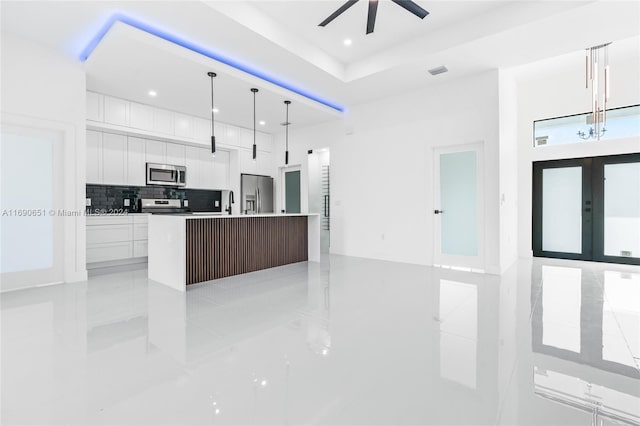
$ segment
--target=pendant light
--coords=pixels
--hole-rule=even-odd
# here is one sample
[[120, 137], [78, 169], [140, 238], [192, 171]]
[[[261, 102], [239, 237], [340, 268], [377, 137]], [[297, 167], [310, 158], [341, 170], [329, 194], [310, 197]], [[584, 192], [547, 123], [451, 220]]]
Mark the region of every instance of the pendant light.
[[604, 44], [592, 47], [586, 49], [585, 73], [586, 80], [585, 85], [588, 90], [591, 84], [591, 123], [587, 120], [587, 124], [591, 124], [589, 132], [578, 131], [577, 135], [583, 139], [588, 139], [593, 138], [599, 140], [606, 133], [606, 121], [607, 105], [610, 95], [609, 45], [612, 43], [610, 42]]
[[251, 91], [253, 94], [253, 144], [252, 157], [253, 161], [256, 161], [257, 154], [256, 139], [256, 94], [259, 90], [256, 88], [251, 88]]
[[215, 158], [216, 149], [216, 145], [214, 129], [214, 86], [213, 79], [218, 75], [213, 72], [208, 72], [207, 74], [211, 79], [211, 153]]
[[284, 103], [286, 106], [286, 118], [284, 123], [282, 124], [285, 126], [286, 132], [286, 140], [285, 161], [285, 165], [288, 165], [289, 156], [288, 143], [288, 128], [291, 123], [289, 121], [288, 114], [289, 110], [289, 106], [292, 102], [288, 100], [285, 100]]

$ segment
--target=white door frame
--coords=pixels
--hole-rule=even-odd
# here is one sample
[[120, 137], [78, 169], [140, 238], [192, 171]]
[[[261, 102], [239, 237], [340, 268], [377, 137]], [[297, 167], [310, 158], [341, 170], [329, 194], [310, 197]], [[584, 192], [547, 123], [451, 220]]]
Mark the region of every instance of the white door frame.
[[[484, 273], [486, 256], [485, 251], [485, 230], [484, 197], [484, 182], [485, 178], [484, 169], [484, 141], [459, 145], [433, 147], [433, 205], [434, 209], [428, 213], [434, 216], [433, 223], [433, 264], [439, 266], [445, 266], [483, 271]], [[448, 255], [441, 253], [441, 214], [435, 214], [433, 210], [440, 210], [440, 155], [445, 154], [466, 151], [475, 151], [477, 162], [477, 204], [478, 254], [477, 256]]]
[[279, 167], [280, 191], [281, 196], [280, 199], [281, 208], [280, 211], [286, 211], [286, 183], [285, 174], [288, 172], [300, 171], [301, 195], [300, 193], [301, 210], [302, 212], [302, 168], [300, 164], [295, 165], [283, 166]]
[[[70, 262], [75, 263], [75, 255], [77, 248], [74, 231], [72, 225], [76, 224], [68, 219], [76, 219], [83, 211], [76, 214], [76, 210], [68, 209], [71, 213], [67, 216], [60, 214], [66, 208], [68, 195], [65, 191], [65, 181], [68, 177], [65, 166], [65, 157], [70, 131], [70, 127], [63, 124], [45, 122], [39, 119], [25, 118], [13, 119], [12, 115], [2, 115], [2, 132], [22, 136], [45, 139], [51, 142], [52, 152], [52, 181], [43, 181], [44, 185], [52, 184], [52, 203], [49, 209], [36, 211], [30, 206], [25, 206], [25, 211], [36, 216], [48, 217], [52, 223], [51, 243], [52, 261], [51, 266], [46, 268], [15, 271], [2, 273], [0, 277], [0, 291], [15, 290], [28, 287], [60, 283], [65, 281], [65, 274], [68, 269], [66, 264]], [[32, 176], [20, 176], [15, 179], [37, 179]], [[72, 173], [76, 168], [70, 167]], [[65, 236], [65, 228], [69, 230]], [[73, 239], [67, 238], [72, 235]]]

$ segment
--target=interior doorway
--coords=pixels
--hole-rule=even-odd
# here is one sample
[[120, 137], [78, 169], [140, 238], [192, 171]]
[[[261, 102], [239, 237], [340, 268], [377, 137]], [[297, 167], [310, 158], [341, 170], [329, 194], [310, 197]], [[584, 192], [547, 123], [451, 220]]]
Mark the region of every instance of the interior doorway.
[[632, 264], [640, 265], [640, 154], [626, 154], [621, 155], [534, 162], [533, 169], [533, 256]]
[[295, 170], [289, 171], [285, 170], [285, 213], [292, 214], [301, 212], [300, 179], [300, 170]]
[[329, 148], [322, 148], [308, 151], [308, 204], [310, 213], [316, 213], [320, 214], [321, 220], [321, 252], [328, 253], [330, 248], [330, 241], [331, 213], [330, 202], [331, 198], [330, 185], [330, 153]]
[[434, 240], [434, 265], [457, 267], [478, 271], [484, 271], [485, 256], [484, 247], [484, 199], [483, 143], [434, 148]]

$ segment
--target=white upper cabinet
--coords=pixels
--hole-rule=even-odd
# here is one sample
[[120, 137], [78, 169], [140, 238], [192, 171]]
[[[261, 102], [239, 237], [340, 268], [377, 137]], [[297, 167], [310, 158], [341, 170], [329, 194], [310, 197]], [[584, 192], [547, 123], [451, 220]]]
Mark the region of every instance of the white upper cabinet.
[[[142, 130], [139, 136], [148, 137], [153, 137], [154, 132], [160, 138], [174, 137], [178, 141], [206, 146], [210, 146], [211, 128], [211, 119], [198, 117], [112, 97], [92, 92], [87, 92], [86, 104], [87, 112], [87, 119], [91, 121], [92, 126], [101, 123], [126, 127], [133, 130]], [[243, 147], [251, 150], [253, 143], [253, 130], [216, 121], [215, 126], [216, 143], [228, 147]], [[260, 151], [273, 152], [273, 139], [271, 135], [256, 131], [256, 143]], [[113, 127], [105, 125], [105, 131], [110, 131]]]
[[174, 113], [174, 132], [175, 136], [193, 139], [195, 134], [194, 128], [195, 126], [195, 118], [184, 114]]
[[172, 165], [185, 166], [185, 146], [180, 144], [166, 143], [166, 163]]
[[100, 94], [89, 92], [87, 92], [86, 103], [86, 109], [87, 119], [89, 120], [101, 122], [104, 121], [104, 96]]
[[228, 189], [229, 187], [230, 154], [228, 151], [224, 151], [218, 150], [214, 158], [213, 173], [213, 178], [215, 189]]
[[130, 103], [124, 100], [107, 96], [104, 96], [104, 122], [106, 123], [124, 126], [129, 126], [129, 111]]
[[174, 135], [174, 114], [173, 112], [156, 108], [153, 108], [153, 131], [158, 133], [165, 134]]
[[153, 131], [153, 108], [147, 105], [140, 104], [132, 102], [130, 104], [130, 126], [139, 129], [149, 131]]
[[167, 144], [164, 142], [152, 140], [146, 140], [146, 162], [149, 163], [166, 164], [166, 148]]
[[[240, 173], [253, 174], [258, 174], [257, 161], [255, 163], [252, 159], [252, 151], [250, 150], [242, 149], [238, 151], [240, 169]], [[258, 159], [260, 156], [258, 152]]]
[[253, 130], [251, 130], [242, 128], [240, 129], [239, 130], [239, 141], [238, 145], [245, 148], [252, 149], [253, 143]]
[[230, 151], [218, 150], [214, 158], [211, 154], [210, 149], [190, 146], [186, 146], [186, 153], [187, 183], [187, 188], [210, 189], [220, 190], [229, 188]]
[[146, 157], [145, 153], [146, 143], [144, 139], [133, 137], [127, 137], [127, 185], [144, 186], [146, 183]]
[[268, 134], [264, 133], [257, 132], [256, 135], [256, 139], [257, 149], [269, 152], [273, 152], [273, 145], [272, 136]]
[[202, 148], [200, 148], [200, 161], [201, 159], [200, 168], [200, 183], [202, 188], [207, 189], [217, 189], [217, 183], [215, 179], [215, 172], [214, 174], [215, 166], [215, 157], [212, 156], [210, 150]]
[[90, 184], [102, 184], [102, 133], [90, 130], [87, 130], [86, 141], [86, 153], [87, 157], [86, 164], [86, 181]]
[[239, 157], [240, 173], [255, 174], [259, 175], [274, 176], [273, 163], [273, 154], [258, 150], [256, 160], [253, 161], [251, 150], [239, 150], [238, 153]]
[[[211, 131], [211, 121], [197, 117], [194, 117], [194, 131], [193, 138], [199, 143], [205, 146], [210, 145]], [[218, 144], [222, 140], [218, 132], [218, 127], [216, 122], [216, 140]]]
[[201, 188], [200, 169], [200, 165], [201, 161], [200, 159], [203, 149], [198, 147], [186, 146], [186, 155], [187, 183], [187, 188]]
[[123, 185], [127, 183], [126, 171], [127, 167], [127, 136], [105, 133], [103, 136], [103, 184]]
[[[230, 189], [231, 151], [218, 149], [215, 156], [211, 155], [210, 147], [202, 147], [190, 146], [90, 130], [87, 130], [87, 159], [86, 163], [87, 183], [92, 184], [146, 186], [146, 162], [185, 166], [187, 170], [187, 188], [217, 190]], [[241, 149], [242, 172], [247, 173], [271, 175], [271, 154], [262, 152], [258, 152], [258, 160], [255, 164], [251, 159], [251, 151]]]
[[237, 145], [239, 144], [240, 136], [240, 128], [233, 126], [226, 126], [224, 134], [225, 138], [225, 143], [229, 145]]

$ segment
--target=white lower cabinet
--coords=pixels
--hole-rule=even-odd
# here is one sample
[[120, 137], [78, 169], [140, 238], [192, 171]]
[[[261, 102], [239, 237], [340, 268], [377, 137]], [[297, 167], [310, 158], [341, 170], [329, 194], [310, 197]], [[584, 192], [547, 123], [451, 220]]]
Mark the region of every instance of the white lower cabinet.
[[91, 246], [87, 245], [87, 264], [91, 263], [127, 259], [132, 258], [133, 252], [132, 242], [116, 242], [114, 243], [104, 243], [92, 245]]
[[133, 228], [133, 240], [147, 240], [148, 238], [148, 227], [147, 223], [134, 223]]
[[128, 224], [116, 225], [96, 225], [87, 227], [87, 245], [127, 241], [131, 240], [133, 235], [131, 225], [127, 223]]
[[88, 269], [103, 266], [102, 262], [119, 262], [128, 263], [132, 261], [144, 260], [147, 255], [147, 215], [136, 214], [124, 216], [87, 216], [87, 245], [86, 260]]
[[148, 242], [149, 241], [146, 240], [142, 241], [134, 241], [133, 244], [133, 257], [147, 257], [148, 255]]

